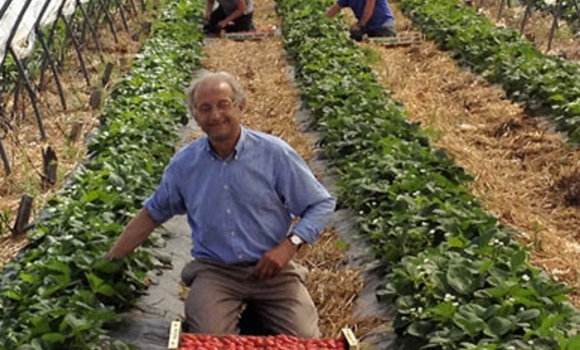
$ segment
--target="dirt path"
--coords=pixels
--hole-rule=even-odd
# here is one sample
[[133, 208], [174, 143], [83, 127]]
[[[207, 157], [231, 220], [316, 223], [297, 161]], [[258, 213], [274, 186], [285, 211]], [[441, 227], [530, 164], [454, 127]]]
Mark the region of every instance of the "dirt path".
[[[476, 177], [471, 189], [489, 211], [498, 217], [501, 223], [521, 231], [522, 235], [519, 239], [530, 248], [533, 263], [543, 269], [556, 278], [565, 281], [576, 290], [571, 295], [572, 302], [580, 307], [580, 249], [578, 228], [580, 223], [580, 194], [578, 183], [580, 179], [580, 150], [572, 148], [566, 144], [561, 136], [550, 131], [550, 125], [541, 119], [528, 116], [517, 106], [508, 101], [502, 89], [493, 87], [477, 76], [459, 69], [449, 55], [438, 50], [432, 42], [426, 42], [416, 46], [404, 48], [393, 48], [373, 47], [380, 57], [374, 67], [383, 83], [395, 93], [394, 98], [403, 102], [408, 113], [408, 119], [420, 122], [433, 139], [435, 145], [446, 150], [455, 158], [457, 163]], [[395, 12], [401, 29], [408, 26], [408, 21], [400, 12]]]
[[[248, 108], [243, 117], [244, 126], [266, 132], [283, 138], [307, 160], [313, 155], [313, 141], [299, 130], [295, 120], [298, 106], [298, 93], [294, 87], [290, 75], [288, 63], [283, 55], [283, 47], [280, 37], [275, 37], [257, 42], [238, 42], [227, 40], [216, 40], [206, 47], [205, 53], [207, 57], [204, 63], [205, 68], [215, 71], [227, 71], [240, 78], [248, 94]], [[325, 232], [320, 240], [313, 247], [306, 247], [300, 254], [299, 261], [310, 269], [308, 287], [319, 310], [321, 331], [325, 337], [335, 337], [343, 327], [348, 326], [356, 330], [357, 336], [362, 336], [381, 323], [377, 318], [353, 319], [352, 314], [353, 300], [363, 287], [359, 271], [342, 268], [343, 254], [336, 244], [336, 235], [331, 228]], [[279, 26], [279, 21], [274, 13], [274, 0], [255, 0], [255, 24], [258, 30], [268, 29], [272, 26]]]
[[[86, 148], [85, 139], [99, 124], [100, 109], [92, 110], [88, 104], [93, 87], [102, 90], [102, 102], [116, 81], [130, 66], [132, 59], [142, 45], [147, 35], [141, 31], [141, 22], [150, 21], [153, 17], [153, 10], [151, 6], [147, 11], [127, 18], [130, 29], [129, 33], [123, 28], [120, 15], [113, 16], [117, 29], [118, 42], [114, 41], [112, 34], [104, 22], [99, 31], [104, 61], [115, 64], [110, 81], [104, 87], [100, 81], [105, 65], [97, 55], [94, 42], [89, 38], [87, 42], [87, 48], [83, 53], [92, 83], [92, 88], [87, 86], [81, 73], [80, 65], [71, 46], [61, 77], [68, 107], [67, 111], [62, 111], [54, 79], [51, 73], [47, 73], [48, 79], [47, 88], [40, 96], [40, 106], [48, 138], [45, 142], [40, 140], [39, 131], [29, 102], [26, 117], [18, 116], [10, 123], [14, 130], [4, 133], [0, 128], [0, 133], [10, 161], [13, 173], [7, 177], [2, 166], [0, 170], [0, 267], [14, 256], [27, 242], [25, 236], [14, 238], [8, 232], [8, 227], [12, 227], [21, 196], [27, 193], [34, 198], [34, 206], [33, 217], [45, 204], [61, 186], [65, 176], [75, 167], [78, 162], [86, 157]], [[58, 168], [57, 183], [49, 187], [41, 186], [42, 160], [42, 150], [49, 146], [55, 150], [58, 160]], [[74, 123], [82, 123], [82, 130], [78, 142], [71, 142], [66, 139]], [[13, 96], [4, 96], [11, 104]], [[130, 36], [136, 33], [140, 34], [134, 40]]]

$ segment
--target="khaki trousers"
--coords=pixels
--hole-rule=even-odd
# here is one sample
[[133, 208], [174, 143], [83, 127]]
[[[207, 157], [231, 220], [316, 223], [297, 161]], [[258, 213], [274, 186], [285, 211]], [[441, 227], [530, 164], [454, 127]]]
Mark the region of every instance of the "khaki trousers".
[[183, 268], [181, 276], [184, 283], [191, 287], [185, 303], [186, 324], [188, 332], [208, 334], [239, 334], [238, 322], [244, 303], [251, 303], [262, 322], [263, 326], [274, 334], [283, 334], [306, 338], [319, 338], [317, 310], [305, 286], [307, 272], [306, 268], [291, 261], [279, 274], [269, 279], [261, 280], [253, 275], [253, 266], [234, 266], [208, 259], [197, 259], [190, 262]]

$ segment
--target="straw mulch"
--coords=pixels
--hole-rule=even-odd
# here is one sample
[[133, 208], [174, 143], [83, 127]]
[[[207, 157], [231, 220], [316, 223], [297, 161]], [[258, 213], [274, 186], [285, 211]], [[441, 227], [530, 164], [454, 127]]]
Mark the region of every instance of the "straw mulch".
[[282, 44], [278, 38], [273, 37], [260, 41], [252, 41], [240, 42], [228, 40], [218, 40], [207, 46], [205, 53], [207, 57], [204, 63], [205, 68], [214, 71], [226, 71], [238, 77], [246, 90], [248, 98], [248, 107], [242, 118], [243, 124], [254, 129], [263, 131], [282, 138], [298, 151], [304, 159], [309, 159], [314, 152], [307, 137], [299, 132], [295, 123], [295, 119], [298, 106], [298, 95], [289, 78], [289, 69], [282, 53]]
[[518, 238], [531, 249], [532, 262], [555, 278], [566, 282], [577, 290], [571, 294], [571, 302], [580, 307], [580, 249], [578, 227], [580, 223], [580, 192], [577, 184], [580, 177], [580, 151], [567, 146], [561, 135], [551, 132], [549, 124], [541, 119], [528, 116], [517, 106], [508, 101], [503, 90], [490, 86], [480, 77], [460, 70], [447, 53], [440, 52], [431, 41], [419, 45], [403, 48], [393, 48], [373, 47], [382, 59], [374, 67], [379, 74], [382, 82], [395, 92], [395, 99], [403, 102], [410, 120], [420, 122], [433, 139], [435, 145], [446, 150], [455, 158], [457, 163], [476, 177], [471, 190], [489, 211], [498, 217], [501, 223], [523, 232]]
[[[206, 47], [205, 53], [207, 57], [204, 63], [205, 68], [215, 71], [226, 71], [238, 76], [248, 93], [248, 108], [243, 117], [243, 123], [250, 128], [263, 131], [283, 138], [307, 160], [313, 156], [312, 140], [298, 130], [295, 120], [299, 99], [290, 77], [288, 64], [283, 55], [283, 47], [279, 38], [275, 37], [256, 42], [237, 42], [226, 40], [216, 40]], [[310, 269], [307, 286], [319, 310], [321, 332], [324, 337], [335, 337], [343, 327], [352, 327], [359, 338], [376, 328], [383, 322], [376, 316], [370, 316], [360, 319], [353, 316], [354, 300], [363, 287], [363, 283], [360, 271], [342, 266], [343, 252], [336, 247], [337, 237], [332, 231], [326, 231], [316, 244], [301, 251], [297, 260]], [[254, 2], [257, 9], [264, 12], [256, 12], [256, 28], [262, 28], [272, 22], [262, 22], [262, 18], [269, 20], [273, 15], [274, 2], [270, 0], [259, 0]]]
[[[13, 225], [21, 196], [27, 194], [34, 196], [34, 209], [31, 221], [37, 212], [60, 187], [64, 178], [86, 154], [85, 138], [99, 123], [98, 118], [100, 110], [90, 110], [89, 103], [91, 88], [86, 86], [75, 52], [71, 48], [61, 75], [61, 81], [65, 92], [68, 110], [62, 111], [55, 81], [51, 72], [47, 72], [47, 88], [40, 96], [40, 107], [47, 135], [47, 141], [40, 140], [40, 133], [36, 123], [33, 110], [25, 92], [21, 96], [17, 115], [11, 124], [12, 130], [7, 131], [0, 129], [0, 133], [12, 168], [12, 176], [6, 176], [4, 168], [0, 166], [0, 213], [10, 213], [10, 221], [4, 225]], [[107, 27], [100, 28], [100, 38], [105, 62], [114, 62], [116, 67], [107, 86], [101, 86], [100, 79], [104, 69], [104, 65], [96, 53], [95, 45], [91, 38], [87, 39], [87, 49], [84, 54], [85, 63], [92, 81], [92, 86], [103, 90], [102, 101], [106, 98], [106, 94], [112, 87], [116, 78], [129, 67], [133, 56], [139, 50], [146, 35], [142, 33], [138, 41], [132, 41], [131, 34], [138, 32], [142, 21], [151, 18], [151, 13], [143, 13], [137, 18], [129, 17], [128, 21], [132, 32], [127, 34], [119, 25], [117, 33], [118, 42], [114, 41], [111, 33]], [[52, 186], [41, 186], [42, 160], [42, 150], [49, 146], [55, 150], [58, 160], [58, 182]], [[10, 234], [0, 232], [0, 267], [14, 256], [27, 242], [25, 237], [12, 238]], [[83, 124], [81, 136], [75, 144], [66, 140], [73, 124], [78, 122]], [[13, 95], [2, 96], [7, 102], [7, 111], [12, 111]], [[20, 111], [23, 102], [27, 112], [23, 116]], [[120, 18], [114, 19], [120, 23]]]

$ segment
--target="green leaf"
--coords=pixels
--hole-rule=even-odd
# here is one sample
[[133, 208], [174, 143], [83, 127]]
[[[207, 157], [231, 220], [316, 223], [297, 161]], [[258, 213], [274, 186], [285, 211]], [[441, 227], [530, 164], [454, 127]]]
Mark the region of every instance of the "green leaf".
[[433, 330], [434, 326], [431, 322], [425, 321], [417, 321], [419, 322], [414, 322], [410, 324], [407, 330], [408, 333], [413, 336], [426, 339], [430, 332]]
[[52, 343], [60, 342], [64, 340], [65, 338], [65, 336], [63, 334], [59, 333], [49, 333], [42, 335], [42, 339]]
[[483, 319], [479, 318], [474, 312], [464, 311], [466, 310], [461, 310], [454, 315], [453, 320], [454, 324], [467, 333], [469, 336], [474, 337], [484, 329], [486, 325]]
[[463, 295], [467, 295], [473, 293], [473, 281], [472, 274], [468, 268], [463, 265], [456, 264], [450, 266], [448, 270], [446, 275], [447, 279], [447, 283], [457, 292]]
[[516, 315], [520, 321], [524, 322], [532, 320], [537, 318], [541, 315], [541, 311], [537, 309], [528, 309], [520, 312]]
[[514, 323], [509, 320], [505, 318], [501, 317], [493, 317], [487, 324], [488, 328], [483, 332], [486, 334], [493, 337], [499, 338], [505, 334], [509, 333], [514, 327]]
[[520, 271], [521, 267], [523, 266], [526, 259], [526, 252], [522, 250], [518, 250], [516, 253], [511, 256], [510, 261], [510, 265], [512, 269], [513, 272], [517, 272]]

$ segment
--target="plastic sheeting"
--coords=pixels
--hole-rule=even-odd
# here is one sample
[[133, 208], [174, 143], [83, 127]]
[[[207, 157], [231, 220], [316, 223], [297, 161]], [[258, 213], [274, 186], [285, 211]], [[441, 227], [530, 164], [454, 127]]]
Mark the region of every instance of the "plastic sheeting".
[[[53, 23], [58, 17], [58, 12], [61, 7], [65, 17], [69, 17], [74, 13], [79, 2], [83, 4], [91, 0], [32, 0], [26, 9], [25, 7], [27, 0], [0, 0], [0, 10], [8, 4], [7, 10], [0, 19], [0, 62], [3, 61], [10, 44], [18, 58], [23, 58], [29, 56], [33, 51], [36, 37], [34, 31], [34, 27], [40, 16], [43, 8], [48, 2], [48, 6], [39, 23], [40, 28], [45, 27]], [[11, 43], [7, 42], [11, 33], [17, 22], [19, 16], [25, 10], [24, 15], [16, 31]]]

